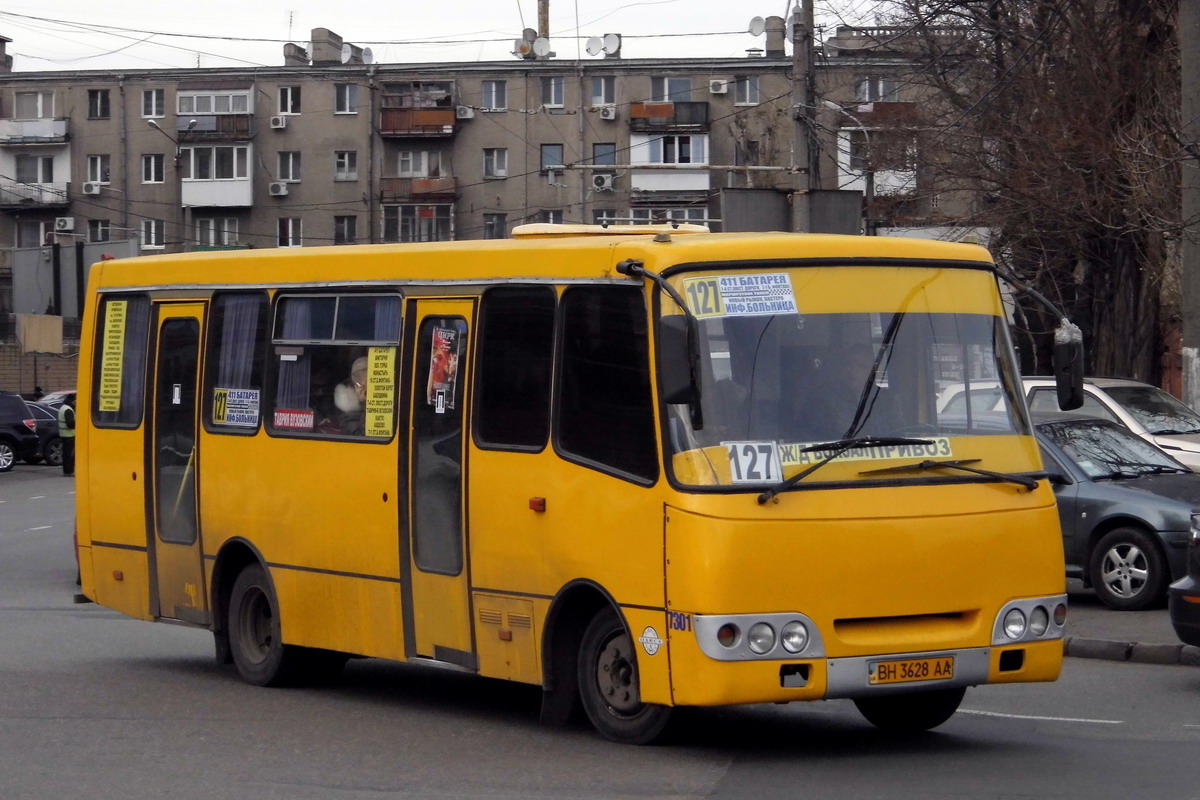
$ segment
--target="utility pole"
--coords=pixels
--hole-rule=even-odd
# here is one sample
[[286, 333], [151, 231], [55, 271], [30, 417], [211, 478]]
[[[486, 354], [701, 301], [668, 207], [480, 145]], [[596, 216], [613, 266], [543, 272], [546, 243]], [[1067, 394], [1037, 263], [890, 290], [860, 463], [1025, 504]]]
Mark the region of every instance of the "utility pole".
[[1200, 3], [1186, 1], [1178, 4], [1178, 36], [1181, 64], [1182, 138], [1185, 144], [1185, 153], [1181, 173], [1181, 208], [1184, 230], [1181, 250], [1182, 262], [1182, 286], [1181, 309], [1183, 320], [1182, 368], [1183, 374], [1183, 401], [1193, 408], [1200, 408], [1200, 118]]
[[811, 232], [811, 191], [814, 187], [813, 152], [811, 139], [815, 115], [812, 86], [814, 12], [812, 0], [799, 0], [788, 20], [793, 40], [793, 158], [792, 231], [797, 232]]

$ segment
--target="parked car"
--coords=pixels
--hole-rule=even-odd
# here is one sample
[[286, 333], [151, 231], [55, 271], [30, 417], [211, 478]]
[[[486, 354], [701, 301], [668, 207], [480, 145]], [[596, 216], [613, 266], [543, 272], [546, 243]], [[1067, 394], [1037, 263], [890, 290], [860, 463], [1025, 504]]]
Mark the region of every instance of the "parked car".
[[27, 401], [27, 405], [34, 414], [39, 442], [37, 450], [34, 454], [25, 456], [26, 463], [35, 464], [45, 461], [50, 466], [62, 466], [62, 441], [59, 435], [58, 410], [43, 403]]
[[43, 396], [39, 402], [52, 407], [57, 410], [65, 401], [75, 408], [76, 390], [72, 389], [51, 392]]
[[1186, 562], [1187, 570], [1185, 576], [1169, 586], [1169, 616], [1176, 633], [1185, 644], [1200, 646], [1200, 516], [1193, 516]]
[[1170, 581], [1183, 576], [1193, 510], [1200, 506], [1200, 477], [1166, 452], [1111, 420], [1061, 413], [1051, 417], [1038, 417], [1035, 428], [1046, 471], [1055, 490], [1063, 535], [1068, 576], [1082, 579], [1108, 607], [1124, 610], [1139, 610], [1163, 604]]
[[[1084, 405], [1073, 413], [1113, 420], [1125, 426], [1139, 436], [1165, 450], [1192, 470], [1200, 470], [1200, 414], [1160, 388], [1134, 380], [1115, 378], [1086, 378], [1084, 386]], [[1035, 413], [1058, 410], [1054, 378], [1030, 377], [1023, 379], [1031, 410]]]
[[38, 446], [35, 417], [24, 399], [18, 394], [10, 392], [0, 392], [0, 473], [11, 470], [18, 459], [24, 459], [36, 453]]

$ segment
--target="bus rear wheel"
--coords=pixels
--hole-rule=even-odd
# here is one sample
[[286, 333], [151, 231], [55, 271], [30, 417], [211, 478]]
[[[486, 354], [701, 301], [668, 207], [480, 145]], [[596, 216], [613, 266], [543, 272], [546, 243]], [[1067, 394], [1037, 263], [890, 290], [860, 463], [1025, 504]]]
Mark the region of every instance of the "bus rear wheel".
[[636, 657], [632, 639], [616, 613], [606, 610], [596, 615], [585, 630], [581, 641], [578, 665], [578, 679], [581, 701], [590, 721], [599, 733], [611, 741], [629, 744], [647, 744], [659, 737], [665, 729], [672, 713], [670, 707], [641, 702]]
[[917, 733], [935, 728], [947, 721], [957, 710], [965, 694], [965, 688], [948, 689], [856, 699], [855, 704], [860, 712], [868, 721], [881, 730], [896, 733]]
[[265, 570], [261, 565], [255, 564], [244, 568], [236, 579], [230, 596], [228, 626], [231, 653], [233, 661], [243, 679], [249, 683], [260, 686], [285, 685], [292, 682], [297, 674], [302, 654], [300, 648], [283, 644], [276, 597]]

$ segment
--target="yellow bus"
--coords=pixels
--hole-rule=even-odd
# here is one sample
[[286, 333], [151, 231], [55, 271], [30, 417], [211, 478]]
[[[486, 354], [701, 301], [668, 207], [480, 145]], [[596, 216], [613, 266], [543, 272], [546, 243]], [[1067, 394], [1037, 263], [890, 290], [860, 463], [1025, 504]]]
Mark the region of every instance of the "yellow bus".
[[[100, 262], [90, 272], [78, 388], [77, 547], [85, 596], [126, 615], [210, 629], [218, 658], [257, 686], [328, 680], [353, 656], [428, 663], [543, 687], [542, 719], [563, 722], [579, 711], [608, 739], [644, 744], [661, 734], [674, 707], [850, 698], [877, 727], [900, 731], [926, 730], [948, 720], [971, 685], [1055, 680], [1061, 668], [1066, 599], [1059, 523], [1020, 387], [996, 270], [985, 248], [892, 238], [781, 234], [713, 234], [701, 229], [532, 225], [508, 240], [191, 253]], [[938, 390], [976, 382], [1005, 399], [985, 412], [938, 416]]]

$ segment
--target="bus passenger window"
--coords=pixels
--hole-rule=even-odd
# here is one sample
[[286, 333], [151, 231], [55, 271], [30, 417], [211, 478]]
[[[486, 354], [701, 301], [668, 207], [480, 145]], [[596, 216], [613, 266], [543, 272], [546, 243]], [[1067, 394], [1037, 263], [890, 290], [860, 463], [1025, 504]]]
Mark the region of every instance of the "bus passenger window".
[[268, 301], [266, 294], [218, 294], [213, 299], [204, 393], [205, 427], [212, 432], [231, 433], [252, 433], [258, 430], [262, 411], [264, 362], [268, 327]]
[[556, 437], [559, 450], [650, 483], [658, 476], [657, 448], [650, 388], [646, 310], [640, 288], [581, 286], [568, 289], [562, 296], [563, 320]]
[[96, 367], [92, 393], [92, 420], [97, 426], [132, 428], [141, 422], [145, 383], [150, 310], [148, 297], [141, 295], [118, 296], [109, 294], [103, 301], [97, 323], [96, 351], [94, 356]]
[[541, 450], [549, 435], [551, 377], [554, 343], [555, 292], [551, 287], [500, 287], [484, 293], [479, 326], [479, 348], [476, 393], [475, 435], [480, 447]]

